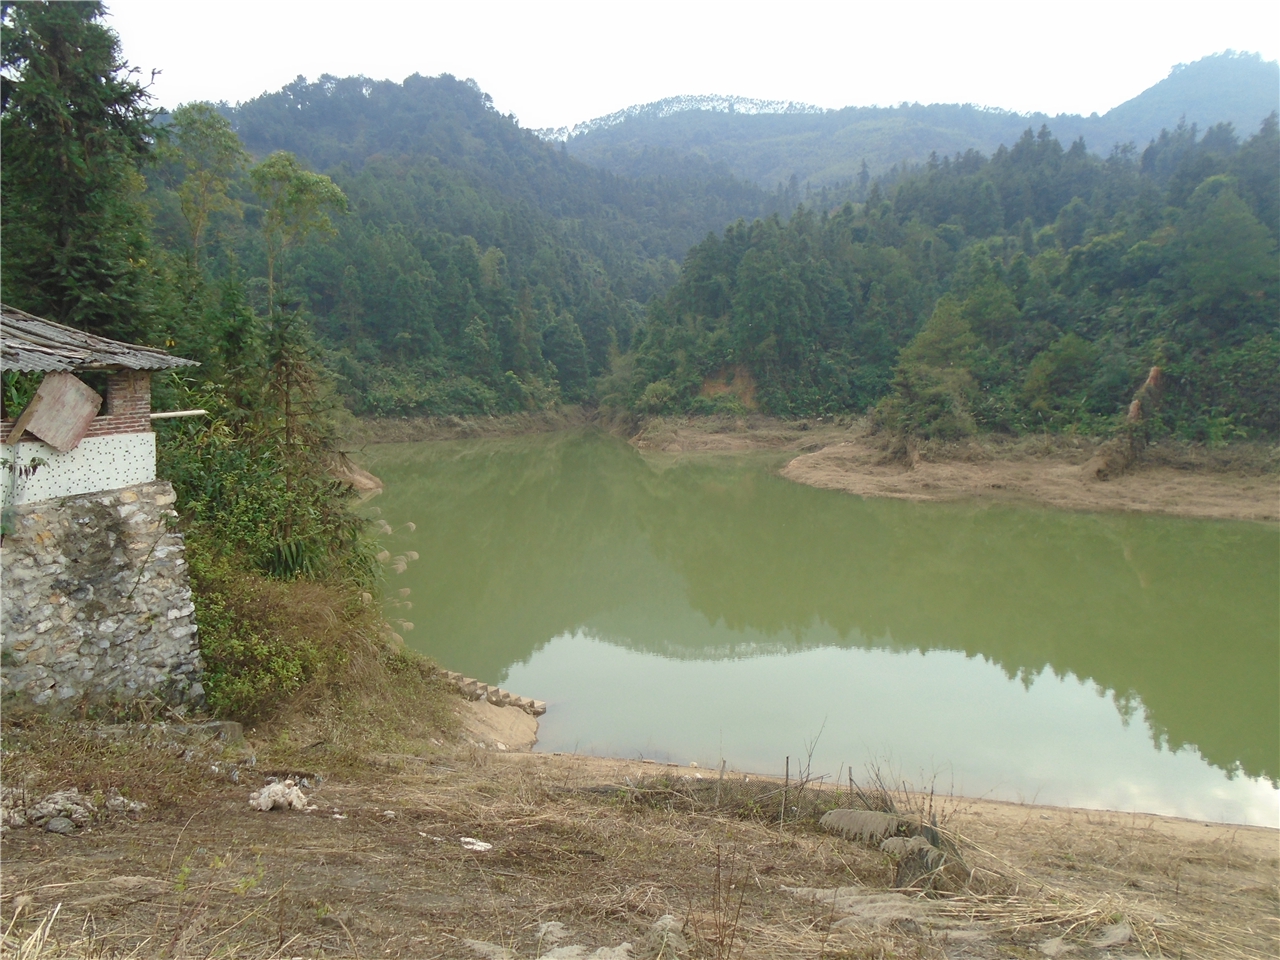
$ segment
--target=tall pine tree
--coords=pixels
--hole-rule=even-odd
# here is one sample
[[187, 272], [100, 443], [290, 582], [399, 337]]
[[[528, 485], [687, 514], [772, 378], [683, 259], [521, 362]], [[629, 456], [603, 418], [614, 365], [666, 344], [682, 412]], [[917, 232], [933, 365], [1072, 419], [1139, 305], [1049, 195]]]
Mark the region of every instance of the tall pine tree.
[[0, 210], [4, 240], [2, 276], [7, 303], [93, 332], [128, 338], [146, 338], [149, 277], [147, 219], [140, 195], [145, 187], [138, 169], [152, 149], [149, 96], [120, 55], [118, 36], [102, 23], [104, 5], [94, 2], [8, 2], [1, 5], [3, 82], [0, 128], [5, 158], [0, 170]]

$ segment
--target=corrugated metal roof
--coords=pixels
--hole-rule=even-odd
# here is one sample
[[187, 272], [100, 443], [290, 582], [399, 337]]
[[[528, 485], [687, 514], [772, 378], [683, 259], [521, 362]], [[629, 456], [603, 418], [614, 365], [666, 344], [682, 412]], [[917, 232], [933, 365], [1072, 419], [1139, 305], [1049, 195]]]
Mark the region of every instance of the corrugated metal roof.
[[160, 349], [115, 341], [36, 317], [0, 303], [0, 355], [4, 369], [31, 372], [106, 370], [126, 369], [130, 370], [155, 371], [199, 364], [195, 361], [173, 356]]

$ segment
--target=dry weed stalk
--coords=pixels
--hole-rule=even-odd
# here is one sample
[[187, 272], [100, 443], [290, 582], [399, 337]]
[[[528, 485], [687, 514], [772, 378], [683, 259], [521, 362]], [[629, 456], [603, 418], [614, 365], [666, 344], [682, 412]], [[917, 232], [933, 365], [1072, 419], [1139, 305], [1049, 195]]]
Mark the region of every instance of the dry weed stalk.
[[[717, 846], [712, 908], [713, 934], [710, 939], [714, 947], [717, 960], [730, 960], [739, 930], [739, 924], [746, 891], [741, 885], [741, 877], [734, 881], [733, 860], [726, 876], [722, 847]], [[733, 892], [737, 890], [737, 900], [734, 904]], [[745, 942], [740, 949], [740, 956], [745, 950]]]

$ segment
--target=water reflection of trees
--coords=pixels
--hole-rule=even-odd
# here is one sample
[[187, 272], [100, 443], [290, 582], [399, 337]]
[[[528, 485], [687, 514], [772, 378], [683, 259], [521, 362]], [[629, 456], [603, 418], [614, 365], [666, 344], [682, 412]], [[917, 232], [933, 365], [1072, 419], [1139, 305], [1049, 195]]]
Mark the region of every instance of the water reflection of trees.
[[1155, 738], [1175, 747], [1193, 743], [1212, 764], [1276, 779], [1280, 754], [1280, 666], [1277, 662], [1277, 540], [1275, 532], [1254, 526], [976, 506], [866, 501], [796, 486], [763, 472], [758, 461], [698, 458], [652, 462], [610, 437], [584, 436], [405, 448], [379, 468], [392, 489], [382, 506], [398, 520], [415, 519], [421, 562], [411, 571], [418, 623], [431, 635], [412, 638], [428, 650], [447, 643], [450, 666], [494, 680], [556, 635], [585, 625], [630, 647], [669, 656], [703, 658], [743, 653], [725, 642], [726, 631], [690, 629], [691, 613], [744, 635], [744, 643], [803, 647], [817, 642], [907, 650], [952, 650], [989, 659], [1012, 677], [1072, 673], [1110, 691], [1123, 713], [1139, 702]]

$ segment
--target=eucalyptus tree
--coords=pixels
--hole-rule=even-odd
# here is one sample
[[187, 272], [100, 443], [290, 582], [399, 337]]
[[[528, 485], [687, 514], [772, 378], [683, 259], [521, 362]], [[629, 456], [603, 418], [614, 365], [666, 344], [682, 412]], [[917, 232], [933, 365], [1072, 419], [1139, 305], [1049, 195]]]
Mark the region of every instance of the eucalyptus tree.
[[336, 233], [329, 211], [346, 212], [347, 196], [329, 177], [306, 170], [292, 153], [276, 151], [250, 170], [249, 176], [253, 190], [263, 205], [262, 228], [267, 274], [267, 307], [269, 315], [275, 308], [276, 272], [286, 252], [311, 235], [332, 236]]
[[210, 104], [195, 102], [178, 107], [171, 115], [168, 141], [160, 151], [163, 158], [171, 161], [182, 176], [176, 188], [181, 213], [188, 229], [188, 237], [193, 264], [199, 268], [201, 246], [213, 215], [225, 212], [239, 215], [242, 211], [242, 205], [228, 194], [236, 177], [247, 167], [250, 158], [228, 120]]

